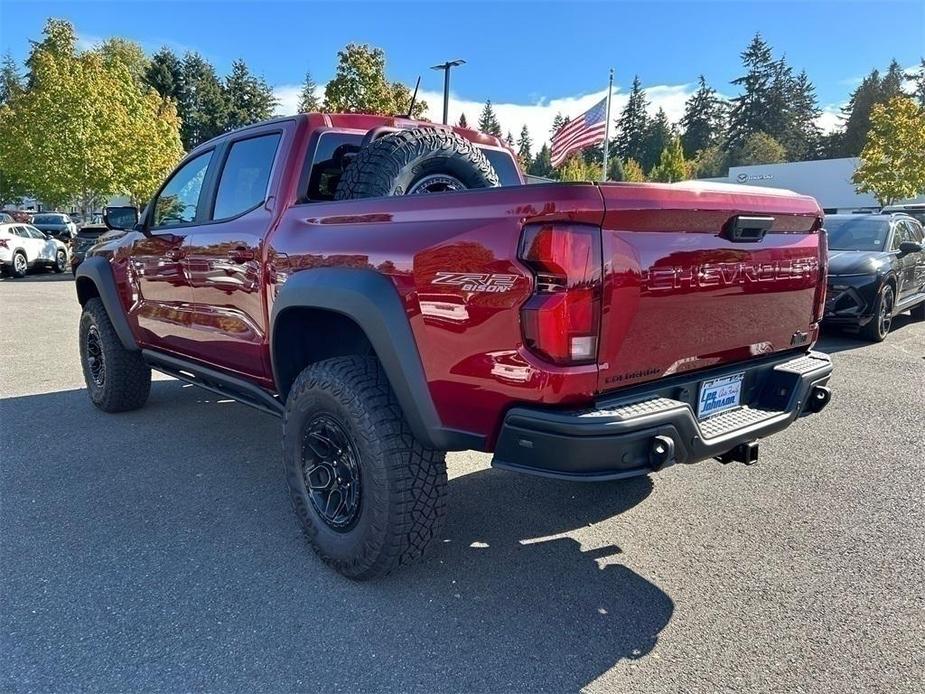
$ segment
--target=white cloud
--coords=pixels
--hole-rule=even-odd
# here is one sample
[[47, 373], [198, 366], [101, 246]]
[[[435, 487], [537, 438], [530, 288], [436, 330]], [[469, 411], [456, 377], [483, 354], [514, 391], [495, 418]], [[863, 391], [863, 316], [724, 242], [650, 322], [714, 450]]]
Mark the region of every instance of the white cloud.
[[83, 52], [93, 50], [101, 45], [105, 40], [95, 35], [86, 34], [82, 32], [78, 32], [76, 46], [79, 51]]
[[821, 113], [815, 120], [817, 126], [826, 134], [836, 131], [842, 128], [844, 124], [842, 117], [842, 109], [845, 104], [830, 104], [823, 107]]
[[291, 115], [297, 113], [302, 86], [297, 84], [283, 84], [273, 88], [274, 95], [278, 102], [276, 108], [274, 115]]
[[[550, 99], [541, 98], [532, 103], [493, 102], [493, 108], [505, 133], [510, 131], [516, 139], [525, 123], [537, 148], [549, 140], [554, 117], [558, 113], [575, 118], [606, 96], [606, 89], [591, 93]], [[650, 104], [650, 113], [654, 114], [659, 107], [663, 108], [671, 122], [677, 122], [683, 115], [685, 102], [694, 90], [694, 86], [690, 84], [675, 85], [657, 85], [644, 89]], [[449, 117], [452, 123], [458, 122], [460, 115], [465, 113], [469, 126], [474, 128], [483, 107], [483, 102], [465, 99], [451, 92], [449, 106]], [[443, 93], [433, 91], [421, 91], [419, 97], [428, 103], [427, 117], [435, 121], [442, 119]], [[610, 117], [617, 119], [628, 99], [628, 93], [614, 91]]]

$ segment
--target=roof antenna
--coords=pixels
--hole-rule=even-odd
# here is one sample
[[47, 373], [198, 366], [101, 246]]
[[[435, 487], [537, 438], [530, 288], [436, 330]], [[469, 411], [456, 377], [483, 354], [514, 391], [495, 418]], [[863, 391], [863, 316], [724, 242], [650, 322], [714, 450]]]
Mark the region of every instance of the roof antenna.
[[411, 119], [413, 110], [415, 104], [419, 86], [421, 78], [420, 74], [417, 79], [413, 94], [408, 108], [407, 114], [404, 114], [400, 117]]

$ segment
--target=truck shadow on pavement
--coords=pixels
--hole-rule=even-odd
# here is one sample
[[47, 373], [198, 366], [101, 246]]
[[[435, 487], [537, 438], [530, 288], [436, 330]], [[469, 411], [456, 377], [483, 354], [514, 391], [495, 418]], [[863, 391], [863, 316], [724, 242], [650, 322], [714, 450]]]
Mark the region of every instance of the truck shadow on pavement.
[[[556, 691], [580, 689], [616, 665], [651, 652], [675, 609], [670, 596], [627, 566], [634, 562], [621, 551], [621, 513], [644, 501], [653, 488], [647, 477], [614, 484], [581, 485], [530, 478], [483, 467], [462, 476], [450, 466], [449, 518], [443, 541], [426, 561], [377, 582], [357, 584], [340, 577], [319, 562], [305, 543], [290, 511], [280, 464], [279, 421], [174, 381], [156, 381], [147, 408], [113, 417], [94, 410], [82, 389], [0, 400], [0, 595], [7, 607], [0, 614], [0, 637], [5, 661], [0, 690], [248, 690]], [[606, 522], [593, 536], [604, 546], [586, 547], [566, 534]]]

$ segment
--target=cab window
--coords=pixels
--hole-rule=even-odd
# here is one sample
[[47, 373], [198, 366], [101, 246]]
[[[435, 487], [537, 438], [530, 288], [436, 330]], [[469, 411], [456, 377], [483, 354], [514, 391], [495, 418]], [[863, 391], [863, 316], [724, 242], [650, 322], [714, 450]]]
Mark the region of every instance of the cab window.
[[230, 218], [251, 210], [265, 201], [271, 172], [280, 138], [280, 132], [237, 141], [232, 144], [221, 174], [212, 218], [217, 220]]
[[196, 220], [202, 188], [213, 152], [209, 151], [194, 158], [177, 170], [160, 193], [153, 206], [153, 214], [151, 227], [155, 229], [192, 223]]

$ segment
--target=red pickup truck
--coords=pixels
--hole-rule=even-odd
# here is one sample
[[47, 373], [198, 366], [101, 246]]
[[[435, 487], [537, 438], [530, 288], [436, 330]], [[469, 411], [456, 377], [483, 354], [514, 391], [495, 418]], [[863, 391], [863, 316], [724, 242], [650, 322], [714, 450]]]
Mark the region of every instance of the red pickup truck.
[[821, 211], [815, 200], [794, 193], [715, 184], [524, 184], [514, 156], [497, 139], [474, 131], [379, 116], [309, 114], [262, 123], [221, 136], [192, 150], [139, 216], [135, 208], [110, 208], [105, 219], [109, 228], [76, 271], [82, 364], [91, 401], [108, 413], [142, 407], [148, 395], [152, 367], [283, 418], [284, 464], [294, 509], [318, 555], [344, 575], [359, 579], [381, 575], [421, 555], [439, 534], [446, 509], [445, 450], [493, 451], [493, 466], [567, 480], [610, 481], [709, 458], [750, 463], [757, 459], [757, 441], [826, 406], [831, 363], [827, 356], [811, 350], [824, 306], [826, 253]]

